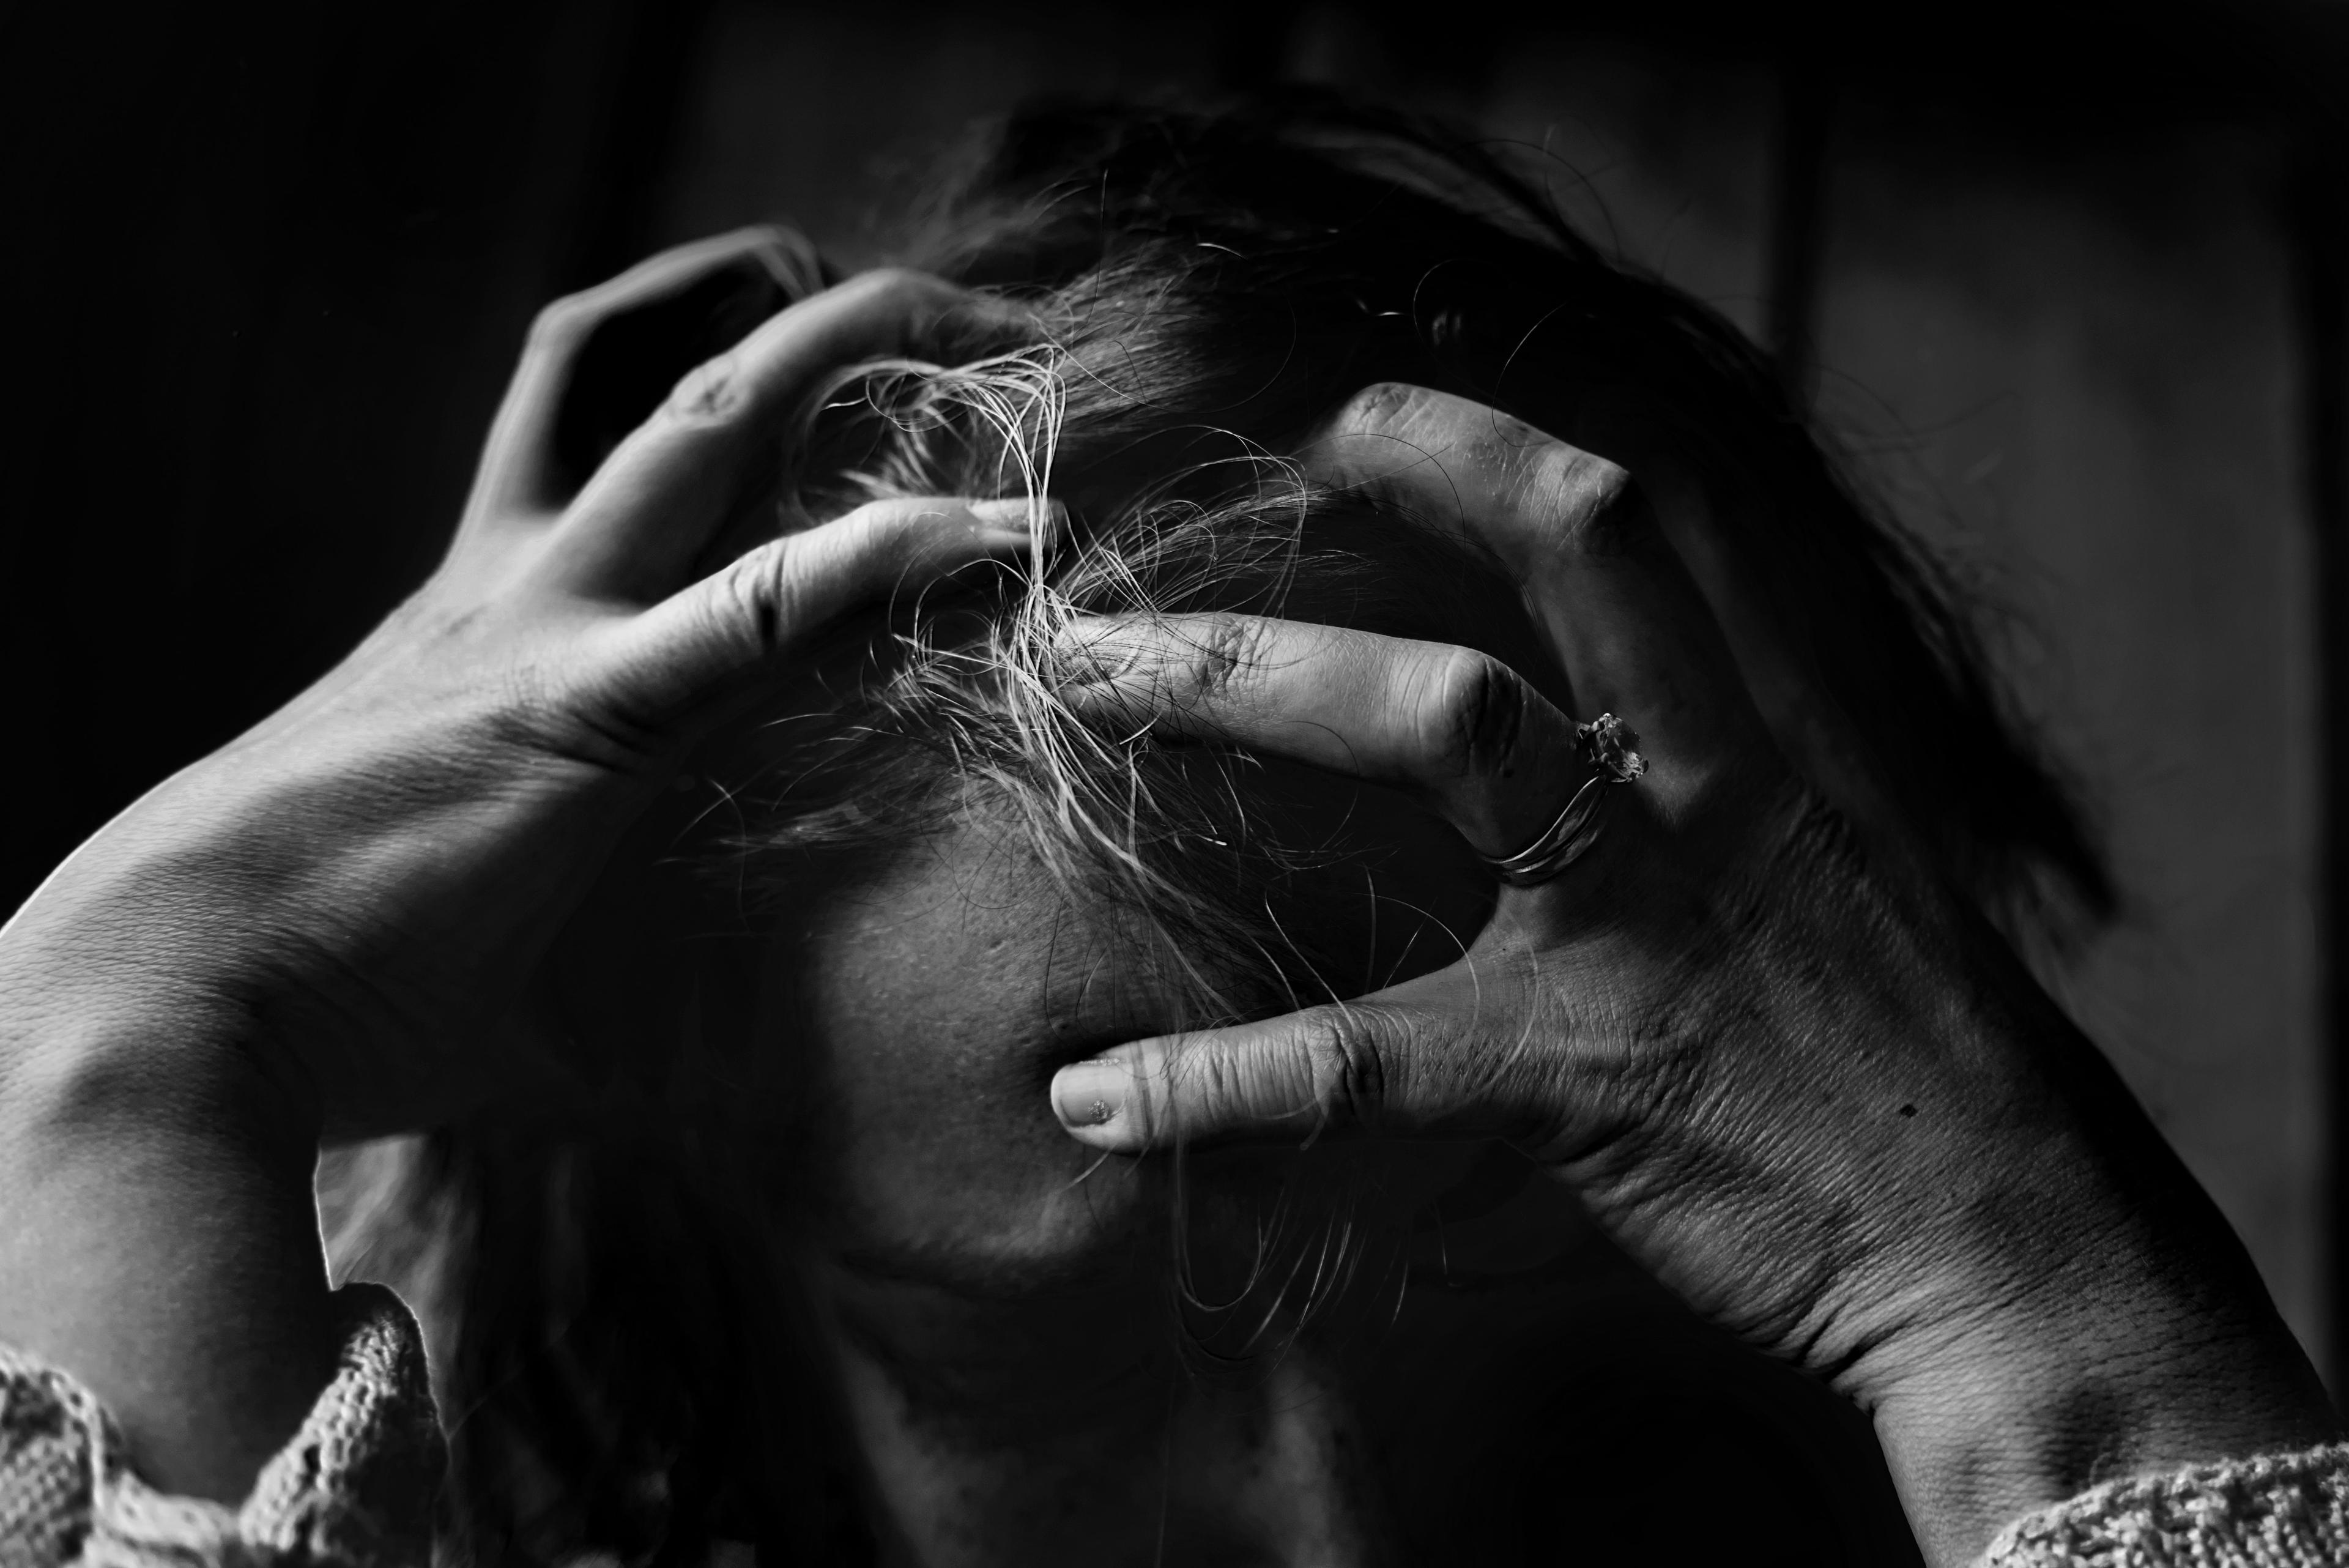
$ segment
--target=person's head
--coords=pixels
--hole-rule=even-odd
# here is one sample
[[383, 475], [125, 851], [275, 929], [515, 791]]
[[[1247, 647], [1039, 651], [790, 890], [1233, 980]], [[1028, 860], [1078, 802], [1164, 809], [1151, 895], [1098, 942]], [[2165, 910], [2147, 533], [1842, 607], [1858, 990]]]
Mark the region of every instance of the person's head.
[[[1722, 519], [1740, 571], [1871, 750], [1866, 759], [1956, 885], [2010, 932], [2056, 936], [2109, 904], [2106, 878], [2064, 792], [2013, 727], [1943, 575], [1856, 499], [1752, 346], [1702, 305], [1602, 258], [1496, 157], [1414, 125], [1321, 101], [1212, 111], [1044, 107], [1000, 127], [926, 213], [905, 260], [1030, 305], [1034, 337], [976, 364], [860, 367], [816, 412], [785, 473], [787, 523], [880, 493], [1050, 494], [1069, 507], [1063, 540], [1023, 571], [990, 571], [897, 612], [876, 652], [860, 636], [712, 749], [574, 948], [574, 1051], [594, 1105], [489, 1115], [400, 1157], [408, 1213], [434, 1202], [450, 1314], [441, 1373], [474, 1524], [530, 1556], [577, 1546], [684, 1552], [713, 1533], [811, 1541], [866, 1506], [931, 1556], [966, 1530], [1005, 1552], [1112, 1550], [1122, 1519], [1185, 1553], [1255, 1561], [1289, 1542], [1410, 1537], [1431, 1515], [1377, 1475], [1403, 1444], [1467, 1453], [1554, 1396], [1527, 1355], [1604, 1263], [1503, 1148], [1365, 1143], [1104, 1165], [1060, 1133], [1045, 1096], [1052, 1070], [1116, 1042], [1361, 992], [1454, 959], [1490, 909], [1489, 880], [1450, 831], [1401, 800], [1307, 772], [1086, 727], [1061, 703], [1053, 633], [1072, 614], [1242, 609], [1472, 646], [1502, 658], [1573, 712], [1508, 581], [1406, 516], [1305, 485], [1291, 460], [1317, 423], [1369, 382], [1412, 381], [1486, 402], [1628, 467], [1664, 516], [1697, 506]], [[1413, 1334], [1463, 1342], [1447, 1377], [1488, 1393], [1430, 1405], [1408, 1367]], [[385, 1243], [398, 1203], [355, 1218], [347, 1244]], [[858, 1458], [824, 1467], [832, 1430], [851, 1432]], [[1444, 1293], [1482, 1281], [1473, 1311]]]

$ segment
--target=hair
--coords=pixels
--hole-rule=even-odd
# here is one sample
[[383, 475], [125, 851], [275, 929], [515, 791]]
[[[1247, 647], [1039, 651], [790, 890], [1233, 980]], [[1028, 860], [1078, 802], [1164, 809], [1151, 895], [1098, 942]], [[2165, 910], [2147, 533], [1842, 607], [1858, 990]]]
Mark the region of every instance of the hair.
[[[1078, 724], [1058, 700], [1052, 634], [1074, 614], [1221, 609], [1288, 614], [1481, 646], [1525, 670], [1538, 656], [1509, 587], [1477, 557], [1364, 505], [1314, 491], [1279, 454], [1363, 385], [1402, 380], [1460, 393], [1553, 431], [1608, 409], [1666, 431], [1738, 529], [1759, 588], [1865, 742], [1886, 788], [1955, 887], [2017, 941], [2059, 949], [2111, 911], [2113, 885], [2073, 796], [2012, 714], [1951, 574], [1857, 493], [1751, 342], [1708, 306], [1596, 251], [1506, 154], [1423, 122], [1314, 96], [1209, 109], [1046, 104], [1018, 113], [974, 145], [920, 212], [904, 260], [1032, 306], [1036, 338], [972, 365], [872, 364], [843, 377], [793, 448], [785, 511], [818, 516], [887, 493], [1054, 494], [1070, 507], [1066, 547], [911, 607], [878, 656], [846, 652], [704, 763], [727, 802], [679, 844], [671, 823], [632, 873], [679, 932], [707, 932], [817, 867], [884, 853], [974, 800], [1013, 815], [1041, 863], [1070, 889], [1112, 901], [1211, 1023], [1361, 986], [1337, 951], [1271, 919], [1267, 888], [1343, 861], [1357, 846], [1276, 842], [1257, 828], [1229, 760]], [[728, 1143], [692, 1091], [696, 1069], [746, 1048], [724, 1018], [716, 945], [680, 940], [636, 965], [626, 1007], [572, 1047], [590, 1095], [487, 1112], [427, 1137], [346, 1156], [327, 1214], [339, 1271], [391, 1275], [425, 1305], [454, 1456], [449, 1530], [477, 1558], [551, 1562], [593, 1549], [631, 1563], [695, 1561], [718, 1536], [757, 1540], [765, 1554], [837, 1552], [858, 1534], [854, 1484], [823, 1438], [823, 1378], [775, 1327], [800, 1309], [764, 1262], [753, 1210], [765, 1174]]]

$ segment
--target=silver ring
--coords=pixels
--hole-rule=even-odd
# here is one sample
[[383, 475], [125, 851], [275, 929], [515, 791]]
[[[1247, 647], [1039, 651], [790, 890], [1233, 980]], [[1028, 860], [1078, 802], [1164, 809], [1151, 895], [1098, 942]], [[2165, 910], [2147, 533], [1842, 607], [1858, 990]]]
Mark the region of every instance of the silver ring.
[[1557, 876], [1596, 845], [1601, 830], [1600, 812], [1608, 785], [1632, 782], [1646, 772], [1646, 760], [1628, 744], [1629, 731], [1614, 714], [1603, 712], [1597, 720], [1576, 726], [1578, 746], [1592, 763], [1593, 771], [1550, 826], [1523, 850], [1505, 857], [1482, 857], [1500, 880], [1514, 887], [1531, 887]]

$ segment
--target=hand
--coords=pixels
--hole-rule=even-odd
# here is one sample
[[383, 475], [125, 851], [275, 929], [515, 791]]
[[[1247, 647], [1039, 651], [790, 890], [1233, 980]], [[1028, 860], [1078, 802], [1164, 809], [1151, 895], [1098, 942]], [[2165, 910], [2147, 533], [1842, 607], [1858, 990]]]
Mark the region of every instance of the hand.
[[[1012, 317], [1004, 308], [917, 274], [874, 273], [790, 306], [677, 383], [666, 400], [578, 485], [575, 393], [586, 351], [685, 295], [788, 264], [778, 238], [756, 231], [668, 253], [539, 318], [450, 551], [430, 580], [336, 670], [241, 740], [169, 781], [86, 846], [8, 933], [20, 949], [52, 940], [73, 945], [77, 1005], [133, 1012], [160, 989], [307, 1103], [332, 1133], [429, 1126], [488, 1091], [496, 1068], [484, 1037], [617, 836], [714, 717], [841, 613], [983, 559], [1030, 548], [1023, 507], [940, 499], [877, 503], [807, 531], [773, 537], [773, 472], [792, 421], [820, 379], [848, 360], [999, 337]], [[722, 545], [749, 522], [762, 541], [729, 560]]]
[[975, 563], [1036, 547], [1020, 507], [944, 498], [874, 504], [817, 526], [773, 537], [776, 462], [812, 390], [849, 360], [923, 351], [966, 358], [1000, 339], [1013, 319], [1003, 307], [913, 273], [874, 273], [791, 306], [705, 364], [670, 363], [636, 413], [682, 371], [665, 401], [632, 431], [610, 415], [668, 317], [743, 283], [771, 296], [794, 260], [780, 236], [751, 233], [671, 252], [541, 317], [501, 413], [451, 551], [431, 580], [340, 667], [254, 731], [160, 785], [77, 852], [0, 934], [0, 1337], [81, 1376], [121, 1421], [143, 1474], [163, 1487], [233, 1500], [304, 1414], [331, 1369], [336, 1341], [308, 1186], [319, 1136], [429, 1126], [488, 1094], [502, 1069], [488, 1036], [612, 846], [698, 736], [839, 615]]
[[[1635, 783], [1604, 785], [1595, 847], [1551, 881], [1502, 888], [1492, 922], [1456, 965], [1373, 995], [1247, 1026], [1130, 1044], [1059, 1074], [1053, 1105], [1074, 1137], [1123, 1154], [1192, 1137], [1307, 1136], [1328, 1126], [1505, 1135], [1547, 1163], [1619, 1242], [1709, 1318], [1824, 1378], [1872, 1412], [1929, 1558], [1969, 1562], [2003, 1521], [2110, 1475], [2324, 1438], [2334, 1417], [2230, 1233], [2110, 1072], [1983, 923], [1943, 887], [1870, 784], [1859, 747], [1742, 592], [1731, 551], [1698, 499], [1680, 497], [1678, 528], [1711, 570], [1702, 592], [1625, 472], [1485, 408], [1418, 388], [1380, 387], [1360, 395], [1305, 455], [1321, 483], [1371, 491], [1495, 555], [1516, 579], [1583, 716], [1621, 714], [1650, 766]], [[1589, 774], [1570, 721], [1506, 666], [1466, 649], [1230, 615], [1089, 622], [1069, 632], [1070, 699], [1102, 722], [1273, 753], [1418, 794], [1490, 857], [1535, 841]], [[1743, 670], [1720, 626], [1740, 627]], [[1771, 693], [1768, 722], [1747, 691]]]

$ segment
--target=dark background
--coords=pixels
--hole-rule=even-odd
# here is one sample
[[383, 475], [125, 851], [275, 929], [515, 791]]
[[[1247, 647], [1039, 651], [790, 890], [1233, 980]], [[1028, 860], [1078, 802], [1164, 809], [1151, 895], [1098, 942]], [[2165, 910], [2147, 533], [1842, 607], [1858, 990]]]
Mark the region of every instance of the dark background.
[[1334, 83], [1454, 116], [1544, 158], [1559, 201], [1604, 243], [1706, 297], [1770, 347], [1871, 483], [2008, 610], [2000, 640], [2030, 708], [2102, 802], [2131, 906], [2062, 987], [2243, 1231], [2291, 1320], [2337, 1381], [2349, 1372], [2333, 1149], [2343, 1120], [2343, 785], [2349, 783], [2349, 4], [1910, 7], [1252, 5], [1169, 8], [629, 0], [260, 8], [135, 3], [0, 12], [6, 426], [0, 441], [0, 575], [8, 693], [0, 907], [13, 907], [74, 844], [150, 784], [239, 731], [318, 673], [430, 568], [529, 315], [663, 243], [763, 217], [793, 220], [850, 264], [886, 253], [874, 221], [934, 147], [1028, 93]]

